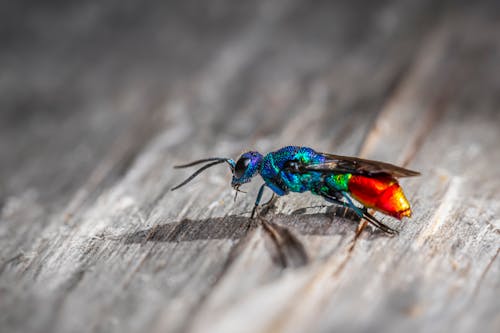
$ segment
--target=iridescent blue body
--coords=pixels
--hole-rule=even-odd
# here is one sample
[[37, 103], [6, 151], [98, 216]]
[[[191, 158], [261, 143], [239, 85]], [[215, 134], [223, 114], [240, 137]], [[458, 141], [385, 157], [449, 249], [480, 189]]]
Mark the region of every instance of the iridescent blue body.
[[[300, 193], [308, 191], [321, 196], [327, 201], [354, 209], [357, 214], [385, 232], [395, 234], [394, 230], [381, 223], [367, 211], [367, 207], [373, 208], [399, 219], [411, 215], [411, 208], [395, 178], [400, 177], [417, 176], [418, 172], [405, 169], [387, 163], [331, 154], [320, 153], [308, 147], [288, 146], [262, 156], [259, 152], [252, 151], [242, 154], [238, 160], [214, 157], [196, 161], [178, 167], [182, 168], [209, 162], [172, 190], [177, 189], [190, 181], [204, 170], [216, 164], [225, 163], [229, 164], [233, 175], [231, 185], [238, 192], [240, 186], [251, 181], [253, 177], [259, 174], [264, 182], [259, 190], [252, 213], [253, 217], [260, 203], [264, 189], [268, 186], [277, 196], [283, 196], [291, 192], [296, 192]], [[363, 204], [362, 208], [357, 207], [353, 202], [350, 195]]]
[[265, 182], [276, 194], [281, 196], [291, 192], [297, 192], [301, 193], [307, 191], [314, 191], [323, 181], [323, 175], [319, 172], [295, 173], [286, 171], [286, 166], [292, 161], [298, 161], [305, 164], [316, 164], [323, 163], [325, 158], [310, 148], [305, 147], [287, 146], [275, 152], [270, 153], [263, 157], [260, 169], [260, 174]]
[[[347, 191], [347, 183], [334, 174], [326, 174], [323, 172], [317, 171], [297, 172], [296, 166], [301, 165], [318, 165], [324, 163], [326, 160], [325, 156], [308, 147], [288, 146], [263, 156], [257, 152], [249, 152], [242, 155], [242, 157], [250, 157], [249, 171], [240, 177], [233, 176], [232, 185], [237, 186], [241, 185], [250, 181], [255, 174], [259, 173], [266, 185], [276, 194], [280, 196], [286, 195], [290, 192], [296, 192], [300, 193], [309, 191], [315, 194], [328, 194], [333, 195], [339, 191]], [[340, 175], [347, 177], [349, 175]]]

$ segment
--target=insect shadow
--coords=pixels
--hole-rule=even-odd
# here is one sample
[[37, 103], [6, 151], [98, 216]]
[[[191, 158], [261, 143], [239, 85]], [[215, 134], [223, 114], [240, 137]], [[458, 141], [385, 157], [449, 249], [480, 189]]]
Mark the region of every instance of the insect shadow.
[[[248, 231], [256, 227], [259, 223], [259, 219], [253, 221], [250, 218], [239, 215], [230, 215], [230, 216], [197, 220], [188, 219], [184, 219], [178, 222], [172, 222], [156, 225], [149, 228], [126, 234], [121, 237], [128, 244], [134, 243], [157, 242], [180, 242], [202, 240], [229, 239], [239, 239], [246, 235]], [[293, 212], [292, 215], [280, 214], [273, 214], [271, 223], [267, 218], [268, 223], [275, 224], [285, 228], [290, 228], [299, 234], [308, 235], [343, 235], [356, 230], [356, 218], [355, 214], [348, 211], [348, 215], [341, 211], [345, 209], [341, 207], [338, 211], [330, 211], [326, 213], [306, 213], [306, 208], [299, 209]]]
[[[299, 267], [305, 265], [309, 261], [307, 253], [300, 238], [295, 235], [353, 235], [357, 229], [356, 214], [341, 207], [337, 207], [326, 212], [328, 213], [313, 213], [307, 214], [304, 209], [297, 210], [292, 215], [280, 214], [274, 214], [271, 218], [263, 217], [252, 219], [238, 215], [232, 215], [224, 217], [198, 220], [184, 219], [178, 222], [172, 222], [156, 225], [152, 227], [123, 235], [121, 239], [127, 244], [143, 244], [149, 242], [185, 242], [201, 240], [208, 240], [227, 239], [244, 241], [245, 237], [260, 226], [264, 232], [264, 236], [267, 240], [268, 248], [274, 261], [284, 267]], [[374, 235], [386, 235], [382, 232], [375, 230]]]
[[124, 242], [128, 244], [134, 243], [157, 242], [184, 242], [200, 240], [231, 239], [239, 239], [245, 235], [252, 226], [249, 218], [236, 215], [218, 218], [211, 218], [199, 220], [184, 219], [178, 222], [172, 222], [156, 225], [152, 227], [124, 235]]

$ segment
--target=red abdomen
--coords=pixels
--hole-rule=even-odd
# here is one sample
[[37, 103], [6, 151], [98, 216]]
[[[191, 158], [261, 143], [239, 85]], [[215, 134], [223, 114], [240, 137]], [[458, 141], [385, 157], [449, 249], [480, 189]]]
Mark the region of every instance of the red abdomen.
[[357, 175], [352, 175], [348, 183], [348, 188], [352, 196], [358, 201], [367, 207], [372, 208], [381, 212], [399, 219], [411, 216], [411, 210], [410, 205], [396, 179], [387, 176], [377, 177], [369, 177]]

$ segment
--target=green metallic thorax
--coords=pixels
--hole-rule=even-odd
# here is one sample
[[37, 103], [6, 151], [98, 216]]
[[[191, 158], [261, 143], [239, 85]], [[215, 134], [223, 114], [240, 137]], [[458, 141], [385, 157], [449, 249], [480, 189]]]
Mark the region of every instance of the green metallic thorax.
[[314, 171], [301, 173], [289, 172], [285, 171], [284, 166], [288, 161], [296, 161], [303, 165], [312, 165], [324, 162], [324, 157], [310, 148], [304, 147], [289, 146], [264, 156], [261, 166], [260, 173], [268, 186], [278, 195], [284, 195], [289, 192], [300, 192], [310, 191], [316, 194], [348, 191], [348, 184], [351, 174], [342, 174], [338, 175], [332, 174], [326, 176], [324, 172]]
[[352, 174], [333, 174], [325, 178], [325, 182], [330, 186], [334, 188], [339, 191], [348, 191], [348, 183], [350, 179], [352, 176]]

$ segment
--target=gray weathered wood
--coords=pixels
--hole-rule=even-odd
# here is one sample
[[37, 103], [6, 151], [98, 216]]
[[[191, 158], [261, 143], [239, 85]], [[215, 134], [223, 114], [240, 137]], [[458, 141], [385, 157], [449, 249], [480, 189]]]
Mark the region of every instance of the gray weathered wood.
[[[2, 4], [0, 134], [0, 332], [417, 332], [498, 332], [500, 328], [500, 191], [500, 77], [499, 7], [495, 1], [469, 3], [422, 1], [348, 2], [332, 1], [265, 0], [233, 2], [92, 2], [50, 5]], [[422, 172], [422, 177], [401, 180], [413, 206], [414, 216], [402, 222], [377, 214], [401, 234], [390, 238], [368, 227], [357, 236], [358, 220], [344, 209], [303, 208], [325, 203], [310, 194], [282, 196], [259, 223], [248, 218], [259, 183], [253, 182], [234, 204], [227, 167], [212, 168], [182, 190], [168, 191], [189, 173], [171, 168], [174, 164], [210, 156], [237, 156], [245, 149], [268, 151], [290, 144], [306, 145], [322, 150], [397, 163]]]

